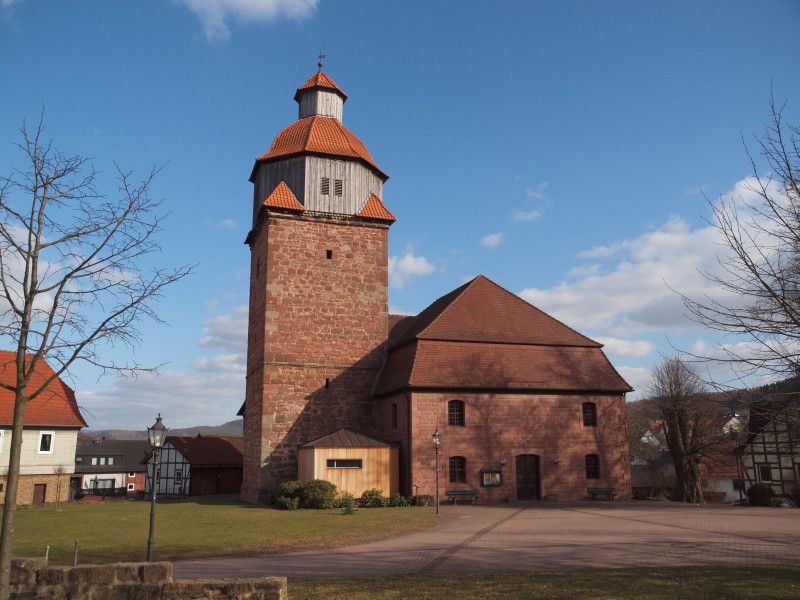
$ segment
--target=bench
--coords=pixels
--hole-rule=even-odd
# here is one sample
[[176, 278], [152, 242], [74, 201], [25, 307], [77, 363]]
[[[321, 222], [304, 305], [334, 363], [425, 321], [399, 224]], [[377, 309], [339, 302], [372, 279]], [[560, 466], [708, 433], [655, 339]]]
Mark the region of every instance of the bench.
[[613, 501], [616, 497], [616, 492], [614, 488], [610, 487], [591, 487], [587, 489], [591, 496], [591, 500], [596, 500], [598, 496], [604, 496], [608, 499]]
[[457, 505], [457, 499], [469, 499], [473, 500], [476, 505], [478, 503], [479, 495], [479, 490], [475, 489], [471, 489], [467, 490], [447, 490], [445, 493], [447, 497], [451, 499], [454, 505]]

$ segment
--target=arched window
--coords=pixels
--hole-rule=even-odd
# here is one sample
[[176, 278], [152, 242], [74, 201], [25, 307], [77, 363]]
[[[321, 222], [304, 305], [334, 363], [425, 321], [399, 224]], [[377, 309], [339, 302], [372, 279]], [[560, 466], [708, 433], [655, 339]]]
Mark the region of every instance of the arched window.
[[448, 403], [448, 424], [451, 426], [465, 426], [465, 409], [464, 402], [460, 400], [450, 400]]
[[597, 427], [597, 408], [595, 402], [584, 402], [582, 405], [583, 425], [587, 427]]
[[451, 483], [466, 483], [466, 458], [459, 456], [449, 457], [449, 479]]
[[599, 456], [595, 454], [590, 454], [585, 456], [585, 461], [586, 479], [600, 479], [599, 466]]

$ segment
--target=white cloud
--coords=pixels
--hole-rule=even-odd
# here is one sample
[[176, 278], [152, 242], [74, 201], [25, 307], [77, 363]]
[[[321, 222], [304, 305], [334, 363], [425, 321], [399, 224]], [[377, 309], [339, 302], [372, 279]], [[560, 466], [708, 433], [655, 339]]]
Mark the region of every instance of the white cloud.
[[430, 275], [435, 271], [434, 265], [428, 261], [425, 257], [413, 255], [413, 250], [408, 249], [402, 257], [393, 256], [389, 258], [389, 286], [397, 288], [401, 288], [411, 279], [415, 277]]
[[319, 0], [173, 0], [180, 4], [184, 4], [198, 16], [202, 23], [206, 38], [211, 41], [227, 40], [230, 36], [228, 22], [231, 17], [241, 23], [266, 23], [275, 21], [281, 18], [300, 20], [310, 17], [316, 9]]
[[543, 199], [545, 196], [545, 192], [550, 185], [546, 182], [541, 182], [536, 187], [528, 186], [525, 191], [526, 195], [531, 198], [538, 199]]
[[222, 219], [215, 224], [215, 227], [219, 229], [235, 229], [237, 225], [236, 220], [230, 218]]
[[623, 366], [616, 369], [626, 382], [633, 388], [635, 393], [627, 398], [632, 399], [644, 396], [651, 380], [652, 374], [650, 369], [641, 367], [629, 367]]
[[198, 346], [217, 348], [232, 351], [237, 354], [246, 354], [247, 346], [248, 306], [244, 305], [233, 309], [231, 314], [220, 315], [207, 320], [202, 329], [203, 337], [198, 341]]
[[616, 338], [597, 338], [597, 341], [603, 344], [605, 353], [610, 357], [642, 357], [651, 354], [655, 349], [655, 345], [652, 341], [642, 340], [628, 340]]
[[485, 235], [480, 242], [481, 246], [489, 248], [493, 248], [497, 246], [501, 243], [503, 239], [505, 234], [501, 232]]
[[512, 215], [513, 220], [518, 221], [529, 221], [534, 220], [542, 216], [544, 213], [543, 209], [537, 208], [528, 210], [516, 209]]

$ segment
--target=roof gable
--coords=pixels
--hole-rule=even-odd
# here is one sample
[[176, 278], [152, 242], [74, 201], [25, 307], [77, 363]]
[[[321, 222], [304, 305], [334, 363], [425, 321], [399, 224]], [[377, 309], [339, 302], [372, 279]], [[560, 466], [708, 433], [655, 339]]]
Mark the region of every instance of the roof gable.
[[304, 206], [300, 203], [285, 182], [281, 181], [272, 192], [264, 201], [261, 205], [272, 208], [279, 208], [302, 211], [306, 210]]
[[394, 222], [397, 220], [392, 213], [385, 207], [381, 201], [375, 194], [371, 194], [364, 207], [356, 216], [373, 219]]
[[[25, 413], [24, 425], [28, 427], [57, 427], [80, 428], [87, 425], [79, 410], [74, 391], [60, 378], [55, 378], [47, 388], [28, 402]], [[16, 369], [16, 352], [0, 351], [0, 381], [14, 386]], [[15, 400], [14, 392], [0, 387], [0, 425], [12, 425]], [[28, 385], [29, 392], [40, 388], [46, 380], [54, 375], [54, 371], [44, 359], [39, 359]], [[33, 355], [28, 355], [28, 360], [32, 359]]]
[[394, 345], [399, 345], [418, 339], [556, 346], [602, 347], [602, 345], [584, 336], [483, 276], [479, 276], [434, 302], [419, 315], [416, 320]]

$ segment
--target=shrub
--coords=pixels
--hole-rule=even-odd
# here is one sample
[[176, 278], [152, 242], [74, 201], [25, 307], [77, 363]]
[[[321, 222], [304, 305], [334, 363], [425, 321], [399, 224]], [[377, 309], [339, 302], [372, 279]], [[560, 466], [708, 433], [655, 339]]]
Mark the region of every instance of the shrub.
[[279, 509], [286, 510], [296, 510], [299, 506], [300, 501], [299, 498], [285, 496], [281, 496], [275, 499], [274, 503]]
[[414, 497], [413, 501], [416, 506], [433, 506], [434, 502], [434, 497], [431, 495], [418, 495]]
[[374, 488], [369, 490], [364, 491], [360, 499], [360, 506], [367, 508], [377, 508], [386, 506], [387, 500], [382, 494], [382, 491]]
[[404, 507], [411, 506], [412, 502], [411, 498], [404, 496], [398, 493], [397, 493], [387, 501], [388, 506], [393, 507]]
[[317, 479], [305, 484], [302, 489], [301, 496], [301, 503], [304, 508], [325, 509], [335, 508], [337, 503], [337, 487], [330, 482]]
[[763, 484], [753, 484], [747, 491], [748, 501], [751, 506], [771, 506], [774, 493], [771, 486]]
[[288, 481], [280, 484], [271, 490], [270, 499], [273, 504], [277, 504], [280, 498], [291, 498], [300, 499], [303, 487], [303, 483], [295, 480], [296, 481]]
[[343, 492], [340, 496], [339, 501], [339, 505], [342, 510], [342, 514], [353, 514], [357, 509], [357, 504], [353, 494], [347, 492]]

